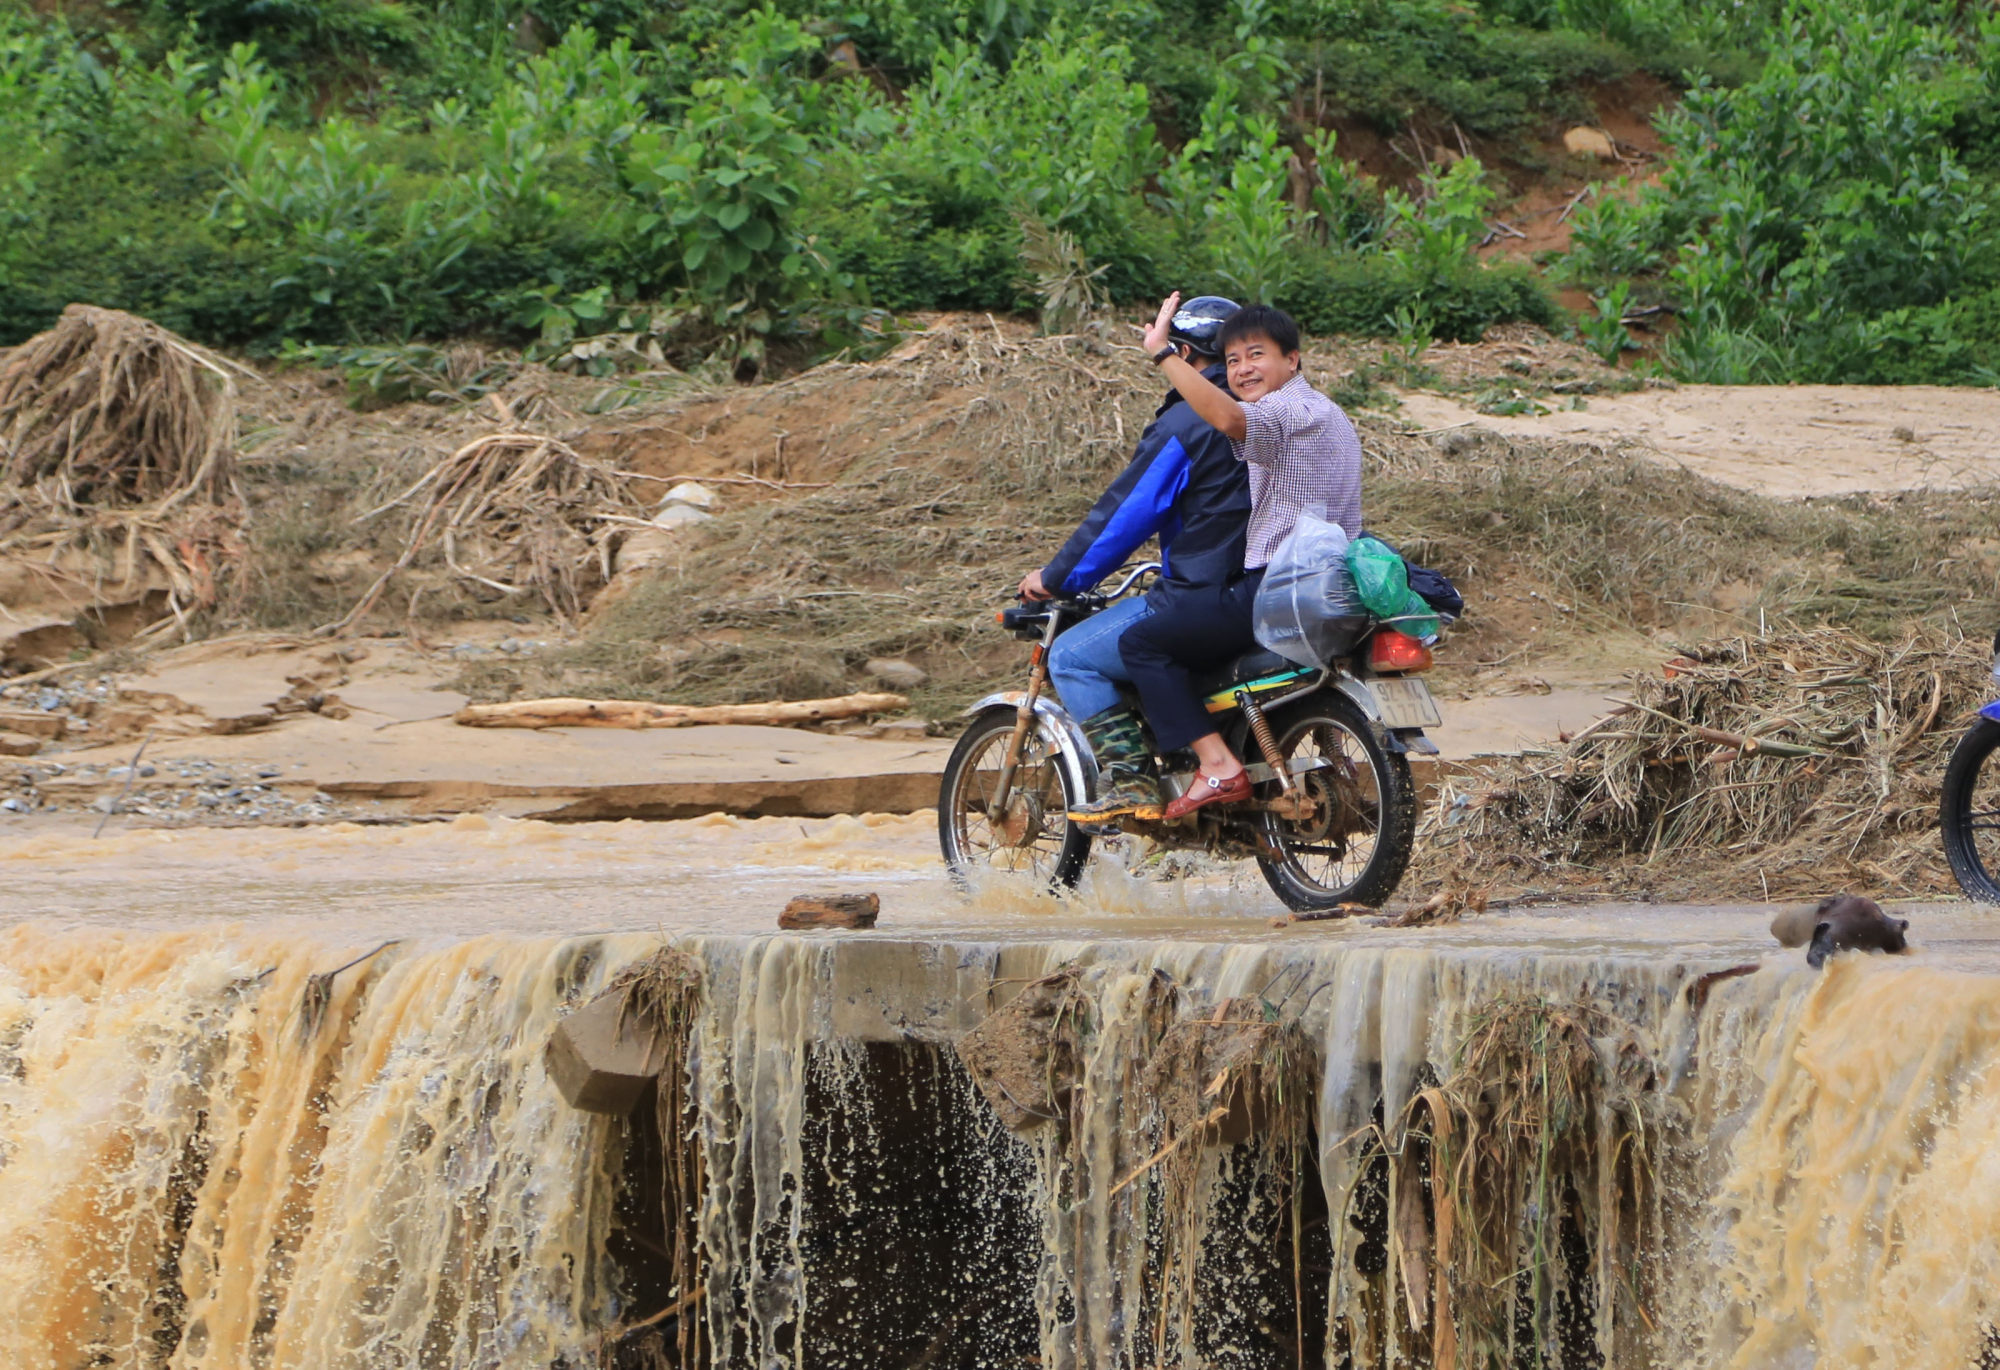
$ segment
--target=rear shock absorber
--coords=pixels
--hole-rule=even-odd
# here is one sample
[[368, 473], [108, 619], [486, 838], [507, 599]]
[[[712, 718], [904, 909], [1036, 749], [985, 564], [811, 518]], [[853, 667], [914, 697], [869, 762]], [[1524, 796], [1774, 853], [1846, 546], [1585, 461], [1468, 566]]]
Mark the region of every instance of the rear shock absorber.
[[1275, 774], [1283, 792], [1289, 794], [1293, 788], [1293, 783], [1283, 759], [1279, 754], [1275, 738], [1267, 717], [1246, 688], [1236, 692], [1236, 701], [1246, 717], [1266, 762]]

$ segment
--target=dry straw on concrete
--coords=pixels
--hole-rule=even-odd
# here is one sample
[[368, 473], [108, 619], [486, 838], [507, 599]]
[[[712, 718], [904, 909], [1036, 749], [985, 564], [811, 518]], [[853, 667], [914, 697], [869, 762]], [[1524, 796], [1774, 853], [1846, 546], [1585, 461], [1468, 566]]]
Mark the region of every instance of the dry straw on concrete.
[[1452, 872], [1506, 886], [1605, 884], [1712, 898], [1793, 898], [1849, 887], [1902, 895], [1944, 891], [1949, 883], [1938, 848], [1936, 808], [1947, 755], [1987, 689], [1985, 648], [1948, 629], [1923, 627], [1885, 644], [1834, 627], [1706, 641], [1656, 672], [1633, 675], [1625, 704], [1554, 752], [1528, 756], [1493, 779], [1447, 784], [1426, 833], [1421, 872], [1430, 879]]

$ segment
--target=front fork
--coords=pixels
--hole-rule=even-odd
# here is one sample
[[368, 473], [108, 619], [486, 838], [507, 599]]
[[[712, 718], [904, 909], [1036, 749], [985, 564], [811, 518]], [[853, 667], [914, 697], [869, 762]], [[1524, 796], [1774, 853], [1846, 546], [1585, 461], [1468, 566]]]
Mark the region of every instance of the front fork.
[[1048, 680], [1047, 660], [1060, 625], [1061, 607], [1052, 607], [1043, 641], [1034, 649], [1029, 686], [1017, 709], [1016, 722], [1003, 754], [1003, 764], [993, 798], [987, 809], [987, 818], [996, 828], [1003, 823], [1016, 773], [1027, 737], [1034, 724], [1036, 703]]

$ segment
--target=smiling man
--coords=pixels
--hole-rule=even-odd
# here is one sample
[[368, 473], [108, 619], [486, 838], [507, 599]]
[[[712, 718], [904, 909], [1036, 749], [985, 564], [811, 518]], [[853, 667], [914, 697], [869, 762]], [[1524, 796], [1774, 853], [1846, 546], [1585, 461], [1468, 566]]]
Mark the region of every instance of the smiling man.
[[1302, 512], [1313, 508], [1354, 536], [1361, 532], [1361, 445], [1352, 424], [1340, 408], [1303, 378], [1298, 325], [1281, 310], [1265, 305], [1248, 305], [1225, 319], [1217, 338], [1230, 390], [1224, 391], [1178, 355], [1170, 340], [1170, 326], [1180, 298], [1177, 293], [1164, 302], [1144, 345], [1190, 409], [1229, 440], [1236, 457], [1248, 465], [1252, 504], [1242, 573], [1224, 583], [1137, 623], [1120, 640], [1120, 653], [1162, 752], [1191, 748], [1200, 762], [1201, 778], [1165, 809], [1166, 818], [1176, 819], [1208, 803], [1247, 800], [1253, 794], [1243, 766], [1213, 727], [1191, 674], [1255, 648], [1251, 611], [1267, 564]]

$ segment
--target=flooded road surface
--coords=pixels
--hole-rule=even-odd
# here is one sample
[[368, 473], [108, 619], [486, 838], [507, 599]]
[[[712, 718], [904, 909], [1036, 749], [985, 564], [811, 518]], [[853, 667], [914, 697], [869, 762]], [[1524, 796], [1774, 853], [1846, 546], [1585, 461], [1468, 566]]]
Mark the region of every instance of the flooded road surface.
[[[1452, 926], [1401, 930], [1350, 919], [1273, 928], [1270, 919], [1285, 912], [1249, 862], [1223, 865], [1188, 879], [1129, 873], [1116, 851], [1099, 853], [1076, 894], [1057, 900], [1019, 882], [1000, 881], [969, 893], [953, 888], [938, 859], [934, 814], [816, 819], [710, 817], [688, 821], [557, 824], [470, 815], [425, 826], [137, 830], [92, 839], [85, 827], [0, 835], [0, 922], [160, 931], [228, 923], [259, 932], [313, 935], [336, 942], [393, 937], [450, 939], [469, 935], [748, 934], [774, 930], [777, 911], [794, 894], [874, 891], [883, 901], [876, 937], [1023, 940], [1357, 941], [1372, 946], [1454, 947], [1753, 959], [1779, 952], [1768, 931], [1770, 907], [1589, 903], [1492, 912]], [[2000, 973], [2000, 912], [1962, 903], [1899, 905], [1918, 953], [1929, 963]]]

